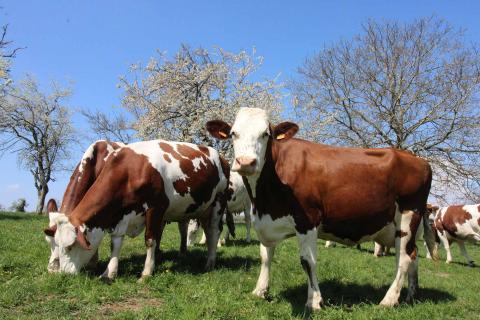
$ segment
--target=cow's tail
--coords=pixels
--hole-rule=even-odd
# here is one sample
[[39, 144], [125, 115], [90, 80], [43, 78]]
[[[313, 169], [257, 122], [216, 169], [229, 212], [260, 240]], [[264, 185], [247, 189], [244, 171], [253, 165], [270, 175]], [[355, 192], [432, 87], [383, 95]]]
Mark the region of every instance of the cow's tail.
[[424, 235], [424, 240], [427, 246], [427, 250], [428, 250], [432, 259], [432, 260], [436, 261], [440, 259], [438, 252], [438, 244], [435, 229], [434, 224], [430, 222], [429, 218], [429, 214], [428, 210], [425, 210], [423, 216], [423, 222], [424, 232], [423, 237]]

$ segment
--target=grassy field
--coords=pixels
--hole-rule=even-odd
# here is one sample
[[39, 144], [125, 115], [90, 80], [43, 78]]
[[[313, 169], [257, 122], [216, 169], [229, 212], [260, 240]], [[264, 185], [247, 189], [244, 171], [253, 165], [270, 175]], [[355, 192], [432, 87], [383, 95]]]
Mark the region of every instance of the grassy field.
[[[142, 237], [126, 240], [121, 255], [119, 277], [111, 284], [102, 283], [97, 277], [105, 269], [109, 252], [109, 237], [105, 239], [101, 247], [99, 268], [73, 276], [46, 273], [49, 251], [41, 231], [47, 222], [47, 218], [17, 213], [0, 213], [0, 319], [112, 318], [119, 319], [285, 319], [295, 318], [350, 319], [480, 319], [480, 268], [466, 267], [457, 247], [453, 249], [455, 263], [448, 265], [443, 262], [435, 262], [420, 259], [420, 298], [413, 306], [404, 304], [391, 310], [377, 306], [392, 280], [394, 272], [394, 256], [375, 259], [371, 253], [373, 245], [364, 243], [362, 251], [341, 246], [324, 250], [323, 241], [319, 242], [318, 273], [320, 287], [327, 306], [320, 312], [312, 315], [304, 308], [307, 292], [306, 277], [300, 265], [297, 244], [294, 238], [284, 242], [277, 249], [272, 268], [270, 298], [264, 301], [249, 294], [254, 287], [259, 270], [258, 243], [248, 244], [241, 240], [235, 240], [219, 250], [216, 270], [205, 274], [202, 269], [206, 259], [206, 248], [198, 245], [191, 249], [185, 258], [177, 258], [179, 240], [176, 224], [168, 225], [162, 242], [163, 254], [154, 276], [143, 284], [136, 283], [143, 266], [145, 252]], [[467, 246], [474, 259], [480, 263], [480, 250], [478, 246]], [[245, 230], [241, 224], [237, 229], [237, 239], [243, 239]], [[419, 243], [422, 259], [425, 252], [423, 246]], [[442, 259], [446, 256], [442, 249]]]

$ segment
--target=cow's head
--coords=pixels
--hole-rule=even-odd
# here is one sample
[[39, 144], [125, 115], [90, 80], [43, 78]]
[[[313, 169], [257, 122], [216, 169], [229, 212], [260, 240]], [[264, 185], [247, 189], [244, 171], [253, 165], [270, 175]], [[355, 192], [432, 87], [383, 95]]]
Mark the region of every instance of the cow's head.
[[298, 126], [290, 122], [283, 122], [275, 126], [270, 125], [268, 116], [266, 110], [255, 108], [241, 108], [237, 114], [234, 124], [232, 126], [221, 120], [208, 121], [206, 126], [211, 135], [219, 139], [232, 139], [235, 159], [232, 167], [232, 171], [236, 171], [244, 176], [259, 175], [265, 163], [267, 146], [270, 140], [283, 141], [287, 140], [295, 135], [298, 130]]
[[97, 228], [89, 230], [84, 226], [75, 227], [64, 213], [52, 212], [49, 215], [51, 225], [55, 226], [54, 239], [55, 244], [58, 248], [59, 264], [59, 271], [67, 273], [78, 273], [90, 260], [94, 254], [104, 236], [104, 231]]

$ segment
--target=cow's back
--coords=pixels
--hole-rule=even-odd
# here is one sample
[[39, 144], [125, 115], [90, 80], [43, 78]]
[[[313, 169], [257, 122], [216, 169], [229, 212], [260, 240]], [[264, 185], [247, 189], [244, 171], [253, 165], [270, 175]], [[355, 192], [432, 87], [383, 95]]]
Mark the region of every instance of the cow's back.
[[397, 205], [401, 209], [416, 208], [427, 199], [431, 180], [431, 171], [428, 162], [409, 153], [391, 149], [372, 149], [346, 148], [321, 145], [298, 139], [291, 139], [283, 143], [277, 143], [275, 169], [280, 181], [292, 190], [292, 198], [288, 201], [293, 203], [292, 210], [298, 205], [305, 212], [306, 220], [315, 225], [321, 225], [321, 229], [340, 238], [347, 238], [357, 241], [364, 236], [374, 234], [393, 221]]

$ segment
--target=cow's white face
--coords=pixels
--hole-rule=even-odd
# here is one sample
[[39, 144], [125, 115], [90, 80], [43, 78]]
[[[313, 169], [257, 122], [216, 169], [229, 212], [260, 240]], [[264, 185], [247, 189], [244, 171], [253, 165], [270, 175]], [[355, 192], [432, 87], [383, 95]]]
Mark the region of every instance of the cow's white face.
[[230, 134], [233, 144], [235, 160], [232, 167], [232, 171], [236, 171], [242, 175], [252, 175], [259, 174], [263, 167], [265, 160], [265, 154], [270, 134], [268, 118], [267, 114], [265, 110], [253, 108], [241, 108], [237, 115], [234, 123], [231, 129]]
[[237, 114], [234, 124], [231, 126], [220, 120], [215, 120], [207, 122], [207, 130], [215, 137], [219, 139], [226, 139], [229, 137], [232, 139], [235, 159], [232, 167], [232, 171], [236, 171], [243, 176], [259, 175], [262, 170], [265, 163], [267, 147], [270, 139], [281, 140], [287, 140], [295, 135], [298, 130], [298, 126], [290, 122], [283, 122], [276, 126], [270, 126], [268, 116], [266, 110], [255, 108], [241, 108]]
[[[91, 259], [101, 242], [105, 233], [104, 231], [98, 228], [85, 231], [85, 227], [76, 228], [69, 222], [68, 217], [61, 213], [51, 213], [50, 218], [57, 226], [54, 239], [55, 239], [55, 243], [58, 247], [59, 263], [59, 271], [67, 273], [78, 273]], [[80, 240], [78, 240], [79, 232], [83, 234], [88, 241], [90, 249], [87, 249], [82, 246]]]

